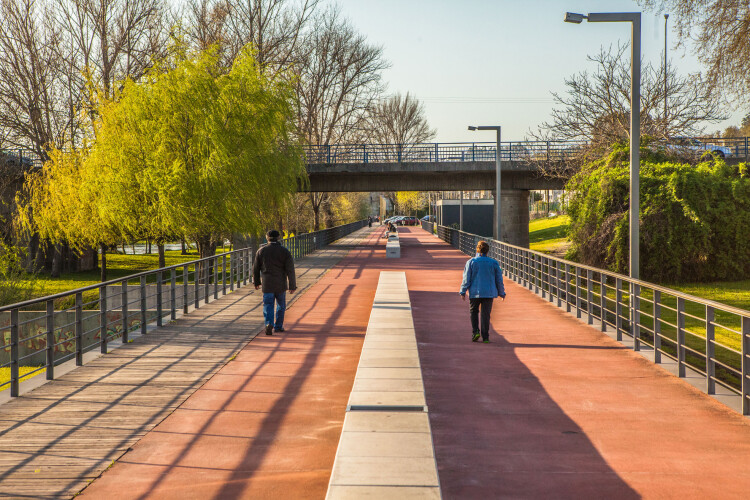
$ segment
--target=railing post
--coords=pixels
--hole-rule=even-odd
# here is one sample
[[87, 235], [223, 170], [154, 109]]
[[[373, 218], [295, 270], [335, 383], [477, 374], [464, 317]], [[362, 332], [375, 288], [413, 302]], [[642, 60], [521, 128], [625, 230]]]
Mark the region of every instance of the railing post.
[[[107, 353], [107, 289], [106, 285], [102, 285], [99, 289], [99, 307], [100, 311], [99, 315], [100, 329], [99, 328], [100, 336], [100, 351], [103, 355]], [[52, 380], [49, 377], [48, 380]], [[48, 363], [49, 368], [50, 363]]]
[[742, 379], [741, 387], [742, 401], [742, 412], [744, 416], [750, 414], [750, 343], [750, 317], [742, 317], [742, 327], [741, 325], [742, 339], [741, 349], [742, 357], [741, 367]]
[[236, 252], [235, 254], [234, 252], [230, 254], [229, 273], [229, 277], [230, 291], [234, 291], [234, 269], [236, 266]]
[[[534, 290], [535, 294], [539, 294], [539, 278], [541, 278], [541, 270], [540, 259], [534, 254], [530, 254], [533, 260], [534, 272]], [[542, 288], [542, 297], [544, 297], [544, 292]]]
[[210, 268], [211, 258], [206, 258], [203, 262], [202, 269], [203, 267], [204, 288], [203, 286], [204, 300], [204, 304], [209, 304], [210, 286], [211, 266]]
[[615, 305], [615, 312], [616, 316], [615, 320], [616, 338], [617, 341], [622, 341], [622, 331], [623, 333], [622, 324], [622, 278], [616, 278]]
[[706, 308], [705, 352], [706, 358], [706, 392], [709, 394], [715, 394], [715, 364], [714, 360], [715, 354], [715, 348], [714, 344], [715, 334], [715, 327], [714, 323], [715, 317], [715, 312], [712, 306], [707, 305]]
[[156, 306], [157, 314], [157, 326], [159, 327], [163, 326], [163, 317], [162, 319], [163, 311], [162, 303], [163, 297], [162, 283], [163, 277], [163, 273], [160, 269], [157, 273], [157, 292], [156, 296], [157, 300], [157, 308]]
[[681, 297], [677, 297], [677, 349], [678, 377], [685, 377], [686, 374], [685, 369], [685, 347], [684, 349], [685, 337], [684, 329], [685, 321], [684, 313], [685, 307], [685, 300]]
[[121, 317], [122, 325], [122, 345], [128, 343], [128, 314], [129, 316], [128, 307], [128, 290], [127, 279], [121, 282], [121, 297], [122, 319]]
[[566, 263], [565, 266], [565, 292], [566, 312], [571, 313], [570, 288], [570, 265]]
[[83, 337], [82, 314], [82, 293], [78, 291], [75, 295], [75, 327], [76, 349], [76, 366], [83, 366]]
[[200, 278], [201, 278], [199, 270], [202, 266], [199, 265], [200, 261], [194, 265], [194, 294], [193, 292], [194, 298], [194, 309], [198, 309], [200, 306]]
[[587, 269], [587, 277], [586, 275], [587, 283], [587, 320], [587, 324], [592, 325], [593, 323], [593, 289], [592, 282], [593, 272], [591, 269]]
[[559, 261], [555, 261], [555, 289], [557, 296], [557, 307], [562, 308], [562, 295], [560, 287], [561, 281], [560, 276], [561, 268], [561, 264]]
[[575, 294], [576, 314], [576, 318], [581, 318], [582, 314], [581, 309], [581, 305], [580, 282], [580, 268], [576, 265], [575, 280], [575, 286], [576, 290]]
[[170, 318], [172, 321], [176, 320], [176, 269], [172, 268], [170, 271]]
[[147, 311], [146, 288], [146, 276], [142, 275], [140, 278], [140, 309], [141, 323], [140, 327], [141, 331], [141, 335], [146, 335], [147, 331]]
[[226, 277], [227, 271], [227, 256], [225, 252], [222, 257], [222, 295], [226, 295], [227, 291], [227, 281]]
[[214, 255], [213, 262], [213, 266], [214, 292], [214, 299], [218, 299], [218, 258]]
[[189, 278], [189, 265], [184, 265], [183, 268], [183, 313], [186, 314], [188, 313], [188, 292], [189, 282], [188, 284]]
[[54, 336], [54, 300], [47, 300], [46, 305], [46, 380], [54, 380], [54, 343], [55, 345]]
[[439, 156], [438, 143], [435, 143], [434, 147], [435, 153], [435, 162], [439, 162]]
[[245, 264], [245, 273], [244, 282], [246, 286], [250, 277], [250, 272], [252, 267], [251, 262], [251, 255], [249, 249], [246, 248], [244, 252]]
[[640, 351], [640, 285], [633, 283], [632, 285], [633, 293], [631, 299], [631, 332], [633, 336], [633, 347], [634, 351]]
[[19, 393], [19, 310], [15, 308], [11, 310], [10, 327], [10, 346], [11, 350], [10, 355], [10, 393], [11, 397], [18, 397]]
[[654, 363], [661, 363], [661, 297], [661, 292], [658, 290], [654, 290], [653, 294], [654, 304], [653, 314], [654, 318], [653, 328], [654, 336]]
[[607, 307], [607, 279], [606, 274], [600, 271], [600, 317], [601, 323], [600, 332], [606, 332], [607, 326], [606, 320], [607, 314], [606, 315]]

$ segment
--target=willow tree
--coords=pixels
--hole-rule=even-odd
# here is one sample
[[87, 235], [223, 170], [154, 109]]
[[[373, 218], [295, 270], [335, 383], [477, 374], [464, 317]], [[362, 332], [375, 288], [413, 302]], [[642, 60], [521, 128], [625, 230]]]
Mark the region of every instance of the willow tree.
[[295, 106], [293, 89], [281, 79], [271, 81], [260, 72], [251, 49], [247, 47], [240, 52], [229, 70], [223, 70], [215, 49], [193, 54], [182, 50], [140, 82], [126, 82], [119, 99], [104, 106], [100, 111], [101, 120], [91, 157], [93, 162], [112, 167], [111, 184], [121, 192], [110, 206], [128, 232], [136, 231], [159, 242], [177, 233], [195, 239], [201, 257], [214, 255], [217, 241], [232, 233], [260, 233], [274, 208], [287, 202], [305, 174], [300, 149], [294, 140], [293, 122]]

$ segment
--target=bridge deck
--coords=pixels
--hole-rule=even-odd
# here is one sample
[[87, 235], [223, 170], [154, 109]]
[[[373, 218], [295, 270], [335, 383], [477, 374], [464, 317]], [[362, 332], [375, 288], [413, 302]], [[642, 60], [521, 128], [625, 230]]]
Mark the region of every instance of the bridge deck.
[[455, 294], [466, 257], [421, 229], [401, 229], [402, 259], [384, 259], [384, 244], [373, 234], [313, 286], [288, 310], [286, 334], [257, 337], [128, 452], [83, 493], [88, 498], [324, 498], [379, 274], [381, 270], [406, 271], [442, 493], [445, 498], [572, 498], [703, 497], [744, 498], [750, 489], [750, 424], [748, 420], [514, 283], [507, 281], [508, 301], [495, 303], [491, 344], [470, 343], [467, 306]]

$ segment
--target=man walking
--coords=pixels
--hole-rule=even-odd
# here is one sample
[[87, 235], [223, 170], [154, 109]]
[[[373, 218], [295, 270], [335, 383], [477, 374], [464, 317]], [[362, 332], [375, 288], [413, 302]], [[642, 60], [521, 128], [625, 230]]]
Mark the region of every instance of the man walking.
[[[476, 248], [476, 256], [466, 262], [463, 278], [459, 293], [464, 301], [468, 290], [470, 302], [470, 315], [472, 330], [472, 341], [477, 342], [481, 335], [484, 343], [489, 343], [489, 330], [490, 316], [494, 298], [499, 296], [504, 300], [506, 294], [504, 290], [502, 271], [497, 261], [487, 256], [490, 247], [486, 241], [479, 241]], [[479, 317], [481, 310], [481, 332]]]
[[[266, 235], [268, 244], [263, 246], [257, 251], [253, 265], [253, 282], [256, 290], [260, 288], [262, 281], [263, 303], [263, 310], [265, 322], [265, 335], [272, 335], [273, 331], [284, 332], [283, 323], [286, 306], [286, 290], [293, 294], [296, 289], [296, 281], [293, 258], [289, 250], [283, 247], [279, 242], [280, 232], [275, 230], [269, 230]], [[274, 301], [276, 305], [276, 316], [274, 322]]]

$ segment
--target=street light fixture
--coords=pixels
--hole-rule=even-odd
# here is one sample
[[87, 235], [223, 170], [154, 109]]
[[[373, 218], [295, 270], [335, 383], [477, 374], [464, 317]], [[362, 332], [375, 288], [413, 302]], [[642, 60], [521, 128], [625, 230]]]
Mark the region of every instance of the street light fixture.
[[632, 27], [631, 36], [631, 102], [630, 125], [630, 215], [629, 225], [630, 253], [629, 260], [630, 278], [639, 279], [639, 206], [640, 201], [639, 190], [639, 181], [640, 111], [640, 99], [641, 53], [640, 49], [641, 41], [641, 12], [605, 13], [590, 13], [586, 15], [567, 12], [565, 16], [565, 22], [580, 24], [584, 18], [589, 22], [630, 22]]
[[495, 239], [502, 242], [501, 221], [501, 140], [501, 126], [470, 126], [467, 128], [471, 131], [479, 131], [492, 130], [496, 131], [496, 171], [495, 218]]

